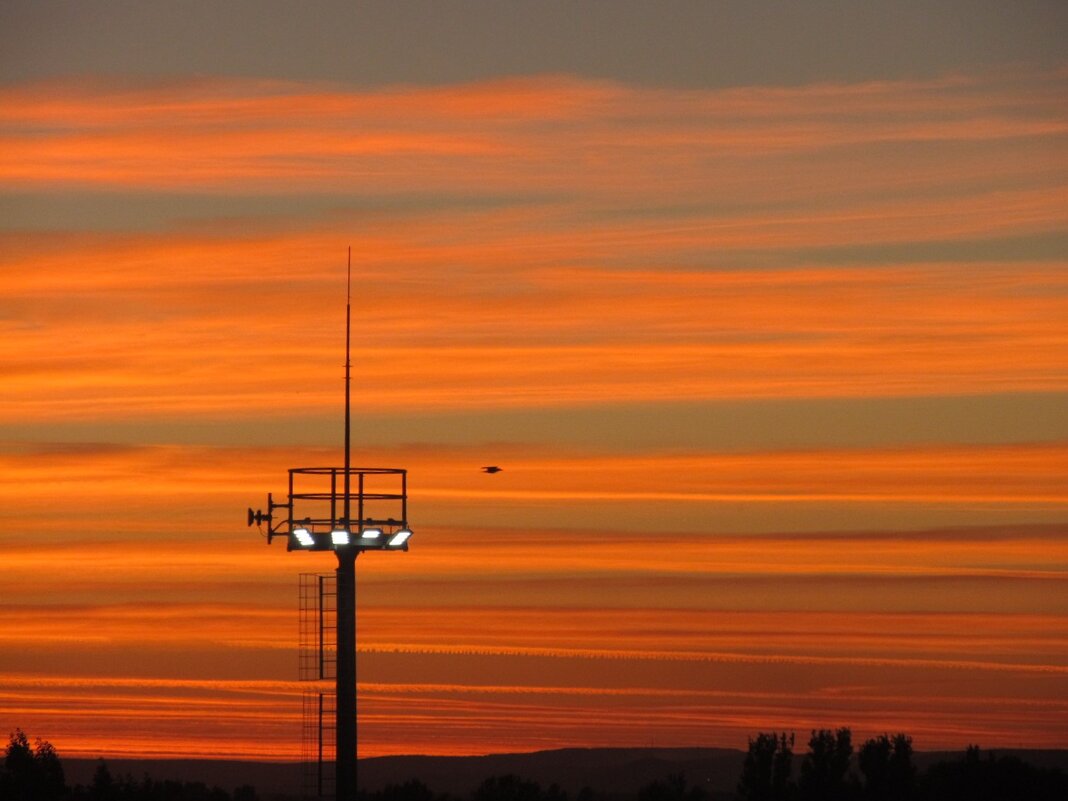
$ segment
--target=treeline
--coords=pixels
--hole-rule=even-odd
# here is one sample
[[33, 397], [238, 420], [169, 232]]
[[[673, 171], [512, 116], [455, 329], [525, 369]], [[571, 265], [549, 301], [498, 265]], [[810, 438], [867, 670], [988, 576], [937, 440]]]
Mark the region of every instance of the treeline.
[[961, 759], [934, 763], [921, 775], [915, 766], [911, 737], [903, 733], [877, 736], [864, 742], [855, 755], [850, 728], [812, 731], [807, 748], [795, 773], [794, 733], [761, 733], [750, 739], [737, 795], [746, 801], [1017, 801], [1061, 801], [1068, 798], [1068, 779], [1062, 771], [1041, 769], [1012, 756], [981, 755], [979, 746], [969, 746]]
[[[812, 731], [804, 754], [795, 756], [795, 734], [761, 732], [750, 740], [734, 798], [749, 801], [1061, 801], [1068, 798], [1068, 776], [1058, 770], [1037, 768], [1015, 757], [981, 753], [978, 746], [969, 746], [960, 759], [941, 761], [920, 772], [915, 765], [911, 738], [902, 733], [871, 738], [854, 750], [850, 728]], [[37, 739], [33, 748], [21, 729], [10, 735], [0, 772], [0, 801], [259, 801], [256, 790], [246, 785], [231, 792], [201, 783], [113, 775], [101, 759], [90, 785], [67, 787], [61, 762], [51, 743]], [[490, 776], [463, 798], [437, 793], [418, 780], [358, 794], [357, 801], [619, 801], [619, 795], [608, 795], [587, 787], [572, 796], [554, 784], [547, 787], [515, 775]], [[691, 784], [679, 773], [637, 788], [629, 798], [639, 801], [715, 801], [731, 797], [731, 793], [708, 793], [700, 784]]]
[[[750, 739], [745, 761], [734, 798], [744, 801], [1066, 801], [1068, 797], [1068, 776], [1058, 770], [1037, 768], [1014, 757], [980, 753], [979, 746], [969, 746], [960, 759], [937, 762], [921, 773], [915, 765], [911, 737], [902, 733], [872, 737], [854, 752], [850, 728], [813, 731], [798, 765], [794, 754], [795, 734], [761, 733]], [[470, 795], [471, 801], [572, 801], [570, 797], [554, 785], [544, 790], [536, 783], [513, 776], [490, 777]], [[689, 784], [684, 776], [676, 774], [637, 789], [636, 801], [710, 801], [731, 796], [727, 793], [708, 794], [702, 786]], [[462, 801], [447, 795], [437, 795], [419, 781], [413, 781], [374, 793], [361, 793], [358, 801]], [[618, 796], [607, 796], [586, 787], [575, 796], [573, 801], [617, 801]]]
[[[978, 746], [970, 746], [960, 759], [937, 762], [920, 774], [913, 762], [912, 739], [905, 734], [883, 735], [867, 740], [854, 755], [850, 729], [813, 731], [799, 765], [795, 765], [795, 735], [762, 733], [749, 740], [749, 747], [734, 798], [746, 801], [1067, 801], [1068, 777], [1060, 771], [1038, 768], [1011, 756], [982, 755]], [[471, 801], [618, 801], [618, 796], [607, 796], [586, 787], [572, 798], [555, 785], [542, 789], [537, 783], [510, 775], [489, 778], [470, 794]], [[731, 796], [727, 793], [708, 794], [702, 786], [688, 784], [686, 777], [678, 773], [637, 789], [636, 801], [710, 801]], [[437, 795], [417, 780], [371, 793], [360, 793], [357, 801], [463, 801], [447, 795]]]
[[17, 730], [10, 735], [0, 774], [0, 801], [259, 801], [255, 789], [248, 786], [238, 788], [232, 793], [217, 787], [209, 787], [203, 783], [170, 780], [158, 781], [146, 776], [139, 780], [129, 776], [113, 776], [103, 759], [98, 765], [91, 783], [87, 786], [78, 785], [72, 788], [67, 786], [61, 762], [55, 749], [50, 743], [38, 738], [32, 748], [24, 732]]

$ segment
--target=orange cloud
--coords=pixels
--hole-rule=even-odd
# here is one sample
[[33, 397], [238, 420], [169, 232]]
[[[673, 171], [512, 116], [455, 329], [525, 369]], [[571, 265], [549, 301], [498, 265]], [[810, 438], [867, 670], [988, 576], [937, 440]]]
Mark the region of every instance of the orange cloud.
[[892, 143], [1016, 141], [1015, 148], [1062, 135], [1068, 127], [1058, 105], [1063, 95], [1063, 75], [1027, 75], [1028, 94], [1018, 92], [1020, 76], [778, 89], [739, 89], [711, 92], [646, 89], [560, 77], [522, 79], [429, 89], [398, 88], [362, 93], [332, 87], [261, 81], [197, 81], [150, 87], [48, 84], [7, 88], [0, 97], [0, 120], [6, 124], [0, 180], [23, 186], [40, 184], [219, 189], [236, 183], [259, 188], [337, 189], [351, 181], [394, 188], [561, 188], [570, 184], [601, 192], [657, 183], [650, 179], [669, 170], [673, 193], [692, 192], [712, 175], [725, 171], [729, 180], [739, 175], [724, 164], [724, 155], [734, 160]]
[[[357, 375], [375, 386], [355, 399], [361, 408], [464, 408], [760, 397], [855, 397], [1064, 390], [1065, 265], [1041, 253], [1043, 237], [1058, 236], [1068, 222], [1066, 190], [1048, 177], [1064, 166], [1063, 73], [706, 92], [642, 88], [556, 77], [370, 92], [276, 82], [200, 80], [141, 87], [52, 83], [0, 91], [0, 181], [12, 192], [134, 190], [169, 199], [174, 192], [273, 193], [282, 205], [267, 218], [138, 233], [0, 232], [0, 331], [8, 345], [0, 419], [10, 422], [213, 414], [257, 415], [334, 409], [341, 315], [341, 243], [355, 246]], [[1011, 258], [932, 262], [921, 246], [971, 248], [999, 237], [1036, 251], [1022, 263]], [[337, 193], [336, 206], [307, 222], [308, 191]], [[843, 266], [792, 269], [802, 251], [805, 265], [857, 251]], [[370, 202], [374, 212], [346, 210], [354, 195]]]
[[[412, 491], [422, 505], [439, 509], [448, 504], [490, 502], [513, 504], [518, 515], [524, 505], [548, 508], [561, 504], [618, 504], [611, 520], [623, 520], [634, 505], [758, 503], [970, 505], [1056, 511], [1068, 504], [1060, 474], [1068, 455], [1062, 443], [1022, 445], [924, 446], [872, 449], [829, 449], [729, 453], [563, 454], [520, 444], [496, 447], [497, 454], [507, 458], [509, 469], [491, 483], [479, 472], [471, 446], [448, 449], [410, 447], [392, 457], [403, 461], [413, 477]], [[9, 446], [0, 455], [0, 490], [18, 502], [12, 513], [33, 531], [56, 530], [56, 516], [70, 516], [70, 507], [91, 527], [81, 531], [109, 539], [125, 530], [184, 531], [193, 523], [190, 540], [200, 543], [211, 540], [219, 527], [218, 514], [233, 515], [267, 491], [286, 492], [286, 465], [337, 464], [341, 459], [337, 448], [278, 448], [186, 446], [95, 447]], [[164, 504], [174, 515], [158, 515], [153, 504]], [[374, 455], [356, 451], [355, 462]], [[693, 530], [710, 531], [708, 524], [698, 524]], [[55, 508], [57, 496], [70, 506]]]
[[[890, 533], [768, 536], [656, 536], [610, 532], [581, 538], [564, 531], [425, 530], [411, 554], [366, 561], [360, 569], [361, 753], [473, 753], [540, 748], [554, 730], [565, 744], [637, 745], [652, 727], [666, 743], [739, 746], [751, 732], [769, 727], [800, 729], [847, 721], [862, 733], [888, 727], [910, 731], [923, 748], [956, 748], [980, 735], [986, 745], [1052, 746], [1064, 735], [1068, 610], [1057, 600], [1068, 555], [1059, 526]], [[192, 735], [198, 718], [208, 714], [227, 746], [215, 756], [284, 759], [298, 756], [299, 697], [310, 686], [284, 680], [296, 674], [296, 599], [293, 572], [331, 569], [331, 560], [227, 542], [197, 543], [172, 535], [133, 542], [12, 545], [6, 550], [6, 587], [19, 602], [0, 623], [0, 646], [11, 655], [0, 693], [3, 715], [51, 739], [68, 755], [202, 755], [206, 746]], [[142, 599], [125, 603], [63, 602], [64, 597], [100, 598], [108, 594]], [[963, 580], [965, 600], [954, 608], [945, 592]], [[883, 584], [904, 605], [885, 612]], [[994, 600], [976, 613], [976, 592]], [[161, 600], [178, 582], [181, 600]]]
[[[862, 733], [889, 726], [914, 733], [921, 748], [959, 748], [970, 733], [982, 733], [987, 744], [1047, 746], [1063, 735], [1065, 666], [1057, 664], [1068, 633], [1063, 615], [877, 614], [858, 612], [766, 613], [666, 610], [372, 609], [361, 615], [361, 632], [372, 643], [361, 649], [361, 741], [364, 755], [399, 753], [481, 753], [502, 747], [533, 750], [555, 729], [567, 744], [636, 745], [651, 726], [670, 743], [737, 747], [751, 732], [772, 726], [799, 729], [848, 720]], [[5, 675], [0, 707], [44, 730], [59, 729], [66, 754], [205, 754], [189, 737], [189, 726], [197, 715], [209, 714], [229, 736], [218, 756], [295, 758], [300, 693], [316, 686], [284, 681]], [[1054, 662], [1013, 663], [1010, 654], [1044, 653]], [[106, 725], [119, 736], [106, 745], [98, 735]], [[498, 645], [539, 641], [549, 647]], [[595, 653], [584, 646], [592, 641], [604, 647]], [[411, 725], [421, 733], [413, 746]], [[938, 693], [914, 690], [937, 685]]]
[[[370, 389], [353, 394], [357, 408], [448, 408], [544, 406], [603, 402], [756, 397], [844, 397], [1064, 390], [1062, 320], [1067, 313], [1065, 271], [1057, 264], [991, 264], [964, 277], [955, 265], [726, 272], [579, 268], [559, 263], [584, 258], [581, 240], [551, 258], [554, 263], [501, 266], [475, 231], [461, 249], [457, 242], [414, 249], [400, 240], [414, 230], [357, 244], [355, 319], [355, 376]], [[343, 316], [336, 256], [323, 248], [337, 234], [317, 232], [247, 239], [147, 236], [14, 250], [3, 266], [14, 276], [4, 289], [7, 382], [0, 417], [9, 421], [172, 416], [178, 414], [276, 414], [336, 409]], [[519, 238], [507, 248], [536, 251], [546, 244]], [[438, 219], [428, 237], [444, 236]], [[674, 245], [662, 244], [668, 262]]]

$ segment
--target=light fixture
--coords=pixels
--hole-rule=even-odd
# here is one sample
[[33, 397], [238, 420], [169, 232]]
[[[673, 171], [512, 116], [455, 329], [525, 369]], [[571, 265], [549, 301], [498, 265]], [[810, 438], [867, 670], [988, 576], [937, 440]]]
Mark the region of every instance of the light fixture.
[[393, 535], [388, 542], [388, 547], [397, 548], [404, 546], [409, 538], [412, 536], [411, 530], [407, 528], [402, 528], [393, 534]]
[[314, 544], [314, 539], [310, 531], [302, 526], [292, 530], [292, 533], [296, 538], [299, 544], [303, 547], [312, 547]]
[[382, 535], [382, 530], [379, 528], [366, 528], [361, 531], [361, 539], [379, 539]]
[[331, 533], [331, 538], [332, 544], [336, 546], [343, 545], [348, 545], [350, 542], [350, 535], [349, 531], [343, 528], [336, 528]]

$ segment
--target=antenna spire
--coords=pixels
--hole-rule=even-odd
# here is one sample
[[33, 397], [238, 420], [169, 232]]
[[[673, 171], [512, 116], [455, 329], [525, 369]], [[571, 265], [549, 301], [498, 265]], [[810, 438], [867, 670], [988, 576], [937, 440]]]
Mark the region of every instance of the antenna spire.
[[346, 325], [345, 366], [345, 402], [344, 461], [344, 528], [351, 530], [350, 509], [350, 479], [351, 457], [351, 415], [350, 411], [351, 373], [350, 343], [351, 338], [351, 244], [348, 248], [347, 279]]

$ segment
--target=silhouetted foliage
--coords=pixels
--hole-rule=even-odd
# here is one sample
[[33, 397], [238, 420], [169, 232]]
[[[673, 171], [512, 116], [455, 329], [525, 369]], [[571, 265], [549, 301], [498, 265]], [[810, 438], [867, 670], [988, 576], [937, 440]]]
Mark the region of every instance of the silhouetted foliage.
[[1038, 768], [1012, 756], [997, 758], [992, 752], [982, 759], [979, 746], [969, 746], [962, 760], [938, 762], [930, 767], [920, 783], [921, 789], [920, 797], [934, 801], [1060, 801], [1068, 797], [1068, 777], [1062, 771]]
[[35, 770], [32, 751], [25, 733], [18, 729], [10, 735], [4, 758], [3, 772], [0, 776], [0, 794], [3, 798], [21, 801], [29, 796]]
[[861, 748], [858, 755], [858, 763], [865, 780], [864, 785], [864, 797], [878, 801], [900, 801], [916, 797], [916, 770], [912, 762], [913, 751], [911, 738], [901, 732], [890, 737], [886, 734], [867, 740]]
[[853, 750], [850, 729], [843, 727], [835, 731], [825, 730], [813, 731], [808, 745], [809, 749], [802, 762], [798, 788], [800, 798], [804, 801], [836, 801], [849, 798], [855, 789], [847, 779]]
[[10, 735], [4, 758], [3, 770], [0, 774], [0, 799], [7, 801], [61, 801], [68, 795], [61, 763], [52, 744], [38, 738], [32, 750], [27, 737], [21, 729], [17, 729]]
[[780, 734], [770, 733], [758, 733], [756, 737], [749, 739], [748, 750], [738, 788], [738, 792], [742, 798], [752, 801], [783, 801], [787, 798], [791, 788], [789, 783], [792, 766], [794, 735], [787, 736], [784, 732]]
[[557, 785], [552, 785], [547, 792], [543, 793], [538, 783], [525, 780], [512, 774], [501, 776], [492, 776], [486, 779], [472, 794], [473, 801], [566, 801], [567, 795]]
[[402, 784], [391, 784], [376, 792], [369, 794], [360, 790], [357, 797], [361, 801], [439, 801], [439, 797], [432, 792], [425, 784], [415, 778]]
[[88, 787], [80, 786], [70, 789], [66, 786], [62, 764], [56, 749], [49, 742], [38, 738], [32, 749], [25, 733], [18, 729], [10, 735], [0, 772], [0, 801], [259, 801], [256, 791], [250, 786], [239, 787], [233, 795], [217, 787], [209, 787], [201, 782], [157, 781], [147, 777], [137, 782], [129, 776], [115, 778], [102, 759], [98, 764], [91, 783]]
[[[992, 753], [982, 754], [978, 746], [969, 746], [960, 759], [938, 762], [919, 775], [914, 765], [912, 739], [904, 733], [877, 735], [860, 746], [857, 763], [863, 776], [863, 784], [849, 772], [852, 749], [850, 729], [813, 731], [796, 784], [791, 781], [794, 736], [762, 732], [751, 738], [737, 792], [746, 801], [853, 801], [1065, 801], [1068, 797], [1068, 777], [1062, 771], [1036, 767], [1012, 756], [998, 758]], [[90, 785], [67, 788], [59, 755], [51, 744], [38, 738], [32, 747], [25, 733], [18, 729], [10, 735], [0, 768], [0, 801], [259, 801], [256, 789], [246, 785], [229, 792], [203, 783], [113, 775], [104, 759], [99, 761]], [[568, 794], [555, 784], [544, 790], [538, 783], [512, 775], [490, 776], [470, 794], [470, 801], [568, 801]], [[609, 796], [584, 786], [575, 801], [601, 801], [628, 797], [640, 801], [700, 801], [707, 797], [704, 787], [688, 785], [682, 773], [642, 786], [635, 795]], [[458, 801], [448, 795], [438, 795], [417, 779], [372, 792], [360, 791], [358, 801]]]
[[94, 784], [87, 788], [75, 788], [74, 799], [90, 798], [94, 801], [229, 801], [230, 795], [218, 788], [208, 788], [205, 784], [197, 782], [189, 783], [172, 780], [157, 781], [147, 776], [140, 780], [136, 780], [128, 775], [112, 778], [109, 785], [97, 784], [94, 777]]
[[129, 775], [114, 777], [104, 760], [100, 760], [89, 787], [77, 786], [70, 795], [71, 801], [259, 801], [256, 789], [246, 785], [235, 789], [233, 795], [218, 787], [210, 787], [202, 782], [188, 782], [176, 780], [155, 780], [148, 776], [136, 780]]
[[672, 774], [664, 781], [655, 781], [641, 788], [638, 794], [638, 801], [701, 801], [706, 797], [702, 788], [696, 786], [688, 787], [684, 774]]
[[833, 732], [828, 730], [814, 731], [801, 767], [801, 780], [795, 788], [789, 781], [788, 755], [784, 760], [788, 766], [774, 789], [772, 779], [775, 756], [790, 753], [785, 735], [759, 734], [749, 741], [749, 750], [738, 787], [739, 796], [746, 799], [873, 799], [880, 801], [1063, 801], [1068, 798], [1068, 777], [1060, 770], [1038, 768], [1012, 756], [997, 759], [992, 753], [981, 759], [979, 746], [969, 746], [962, 759], [938, 762], [920, 776], [913, 763], [912, 739], [904, 733], [877, 736], [865, 742], [858, 754], [858, 764], [864, 776], [863, 788], [849, 770], [852, 751], [850, 729], [842, 728]]
[[98, 762], [97, 768], [94, 774], [93, 781], [89, 789], [89, 797], [90, 801], [107, 801], [114, 796], [114, 782], [111, 773], [103, 759]]

